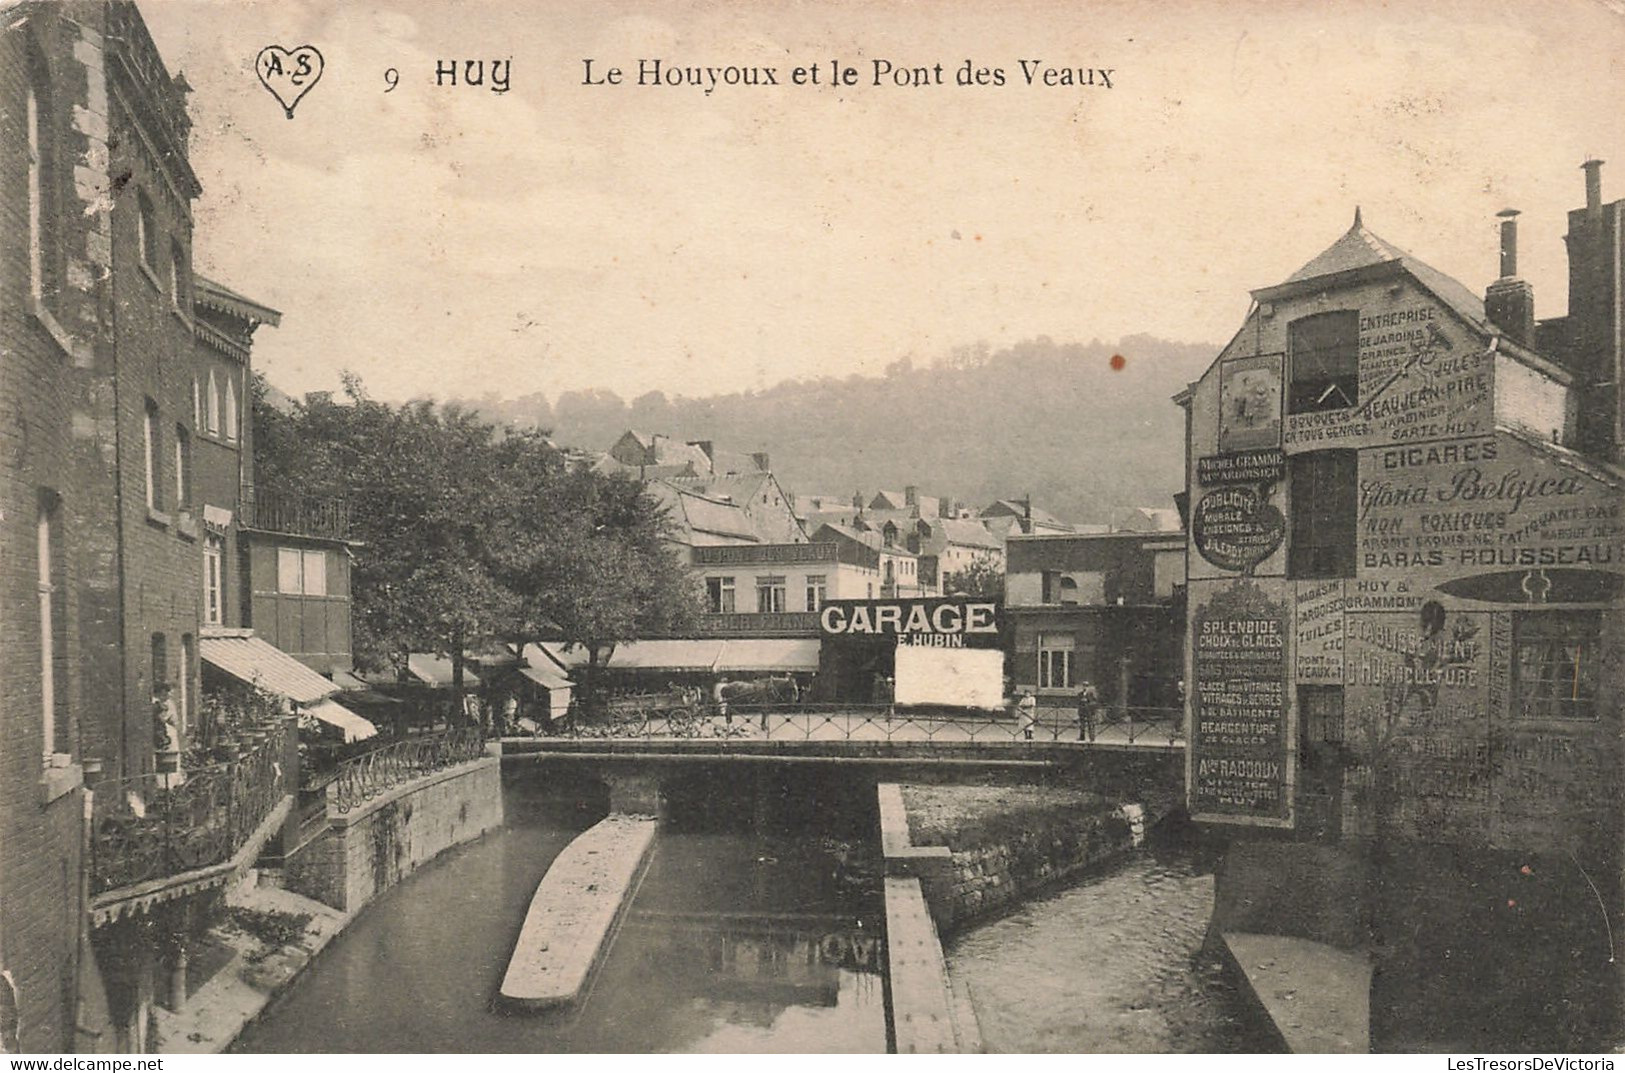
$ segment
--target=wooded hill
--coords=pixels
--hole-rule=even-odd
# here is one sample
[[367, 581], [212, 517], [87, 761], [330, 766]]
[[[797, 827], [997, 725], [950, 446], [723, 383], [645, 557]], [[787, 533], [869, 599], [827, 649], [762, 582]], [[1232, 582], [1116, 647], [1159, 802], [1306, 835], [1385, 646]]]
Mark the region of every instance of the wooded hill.
[[1069, 522], [1102, 522], [1124, 507], [1170, 507], [1183, 482], [1183, 418], [1171, 399], [1211, 363], [1220, 347], [1133, 336], [1116, 343], [1062, 344], [1043, 337], [994, 352], [983, 346], [961, 348], [926, 365], [903, 359], [889, 365], [883, 375], [786, 381], [770, 388], [701, 398], [669, 397], [656, 390], [627, 402], [608, 390], [564, 392], [551, 405], [544, 394], [452, 400], [481, 412], [489, 420], [550, 429], [555, 442], [603, 452], [628, 428], [690, 440], [708, 440], [734, 452], [766, 451], [781, 483], [795, 493], [842, 495], [917, 485], [923, 494], [959, 499], [979, 508], [996, 499], [1032, 494], [1034, 501]]

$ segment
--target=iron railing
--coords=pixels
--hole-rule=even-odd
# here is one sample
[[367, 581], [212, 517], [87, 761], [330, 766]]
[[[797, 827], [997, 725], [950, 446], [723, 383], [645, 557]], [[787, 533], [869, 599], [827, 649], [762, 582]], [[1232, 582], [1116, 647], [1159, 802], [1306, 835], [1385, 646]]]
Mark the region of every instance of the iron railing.
[[904, 709], [882, 704], [810, 703], [730, 704], [723, 711], [714, 704], [612, 704], [599, 714], [556, 721], [535, 733], [538, 738], [663, 740], [690, 739], [789, 742], [828, 741], [1008, 745], [1036, 743], [1169, 748], [1182, 745], [1185, 738], [1183, 708], [1103, 707], [1096, 715], [1092, 736], [1085, 732], [1072, 709], [1040, 709], [1029, 733], [1019, 718], [1005, 710], [925, 708]]
[[404, 738], [342, 762], [327, 789], [329, 806], [342, 814], [399, 785], [425, 774], [478, 758], [484, 754], [485, 738], [480, 727], [466, 726]]
[[347, 538], [349, 529], [348, 503], [343, 500], [302, 494], [270, 490], [250, 484], [242, 484], [240, 491], [239, 506], [242, 524], [249, 528], [306, 536], [337, 539]]
[[290, 772], [285, 769], [288, 727], [280, 723], [263, 730], [264, 738], [238, 759], [177, 773], [152, 773], [98, 783], [93, 787], [92, 894], [221, 864], [233, 857], [291, 790]]

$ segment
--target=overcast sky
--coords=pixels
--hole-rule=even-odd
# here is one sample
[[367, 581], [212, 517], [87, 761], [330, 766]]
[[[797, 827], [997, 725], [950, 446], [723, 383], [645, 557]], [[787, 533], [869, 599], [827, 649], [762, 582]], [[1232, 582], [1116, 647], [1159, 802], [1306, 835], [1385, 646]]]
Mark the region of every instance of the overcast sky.
[[[777, 3], [571, 2], [481, 3], [142, 0], [162, 56], [194, 86], [192, 158], [205, 190], [195, 209], [197, 268], [285, 313], [283, 324], [256, 337], [255, 365], [292, 393], [332, 387], [349, 367], [381, 398], [608, 388], [629, 399], [653, 388], [686, 396], [765, 386], [785, 378], [875, 373], [904, 354], [923, 361], [963, 343], [1111, 339], [1134, 333], [1222, 344], [1241, 323], [1250, 289], [1278, 282], [1344, 232], [1358, 203], [1370, 229], [1479, 291], [1496, 275], [1496, 211], [1523, 209], [1521, 274], [1534, 284], [1541, 317], [1565, 312], [1564, 211], [1583, 203], [1582, 160], [1603, 157], [1605, 198], [1625, 197], [1625, 8], [1615, 0], [1322, 4], [1065, 2]], [[783, 84], [794, 67], [837, 60], [859, 70], [857, 87], [638, 87], [638, 59], [685, 65], [772, 66]], [[254, 77], [254, 56], [267, 44], [318, 46], [326, 71], [290, 121]], [[511, 59], [511, 92], [435, 86], [436, 60]], [[1027, 86], [1019, 63], [1111, 70], [1112, 89]], [[870, 84], [871, 61], [942, 67], [946, 85], [910, 88]], [[957, 88], [952, 76], [964, 61], [1005, 70], [1003, 87]], [[622, 86], [582, 86], [585, 58], [628, 70]]]

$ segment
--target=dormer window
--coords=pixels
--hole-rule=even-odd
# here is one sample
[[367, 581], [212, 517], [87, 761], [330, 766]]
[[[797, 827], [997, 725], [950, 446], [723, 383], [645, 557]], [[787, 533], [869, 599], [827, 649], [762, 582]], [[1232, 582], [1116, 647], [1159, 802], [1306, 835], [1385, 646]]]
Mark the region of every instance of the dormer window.
[[1312, 315], [1292, 322], [1288, 330], [1288, 356], [1291, 378], [1287, 412], [1296, 413], [1349, 409], [1358, 403], [1359, 311], [1345, 310]]

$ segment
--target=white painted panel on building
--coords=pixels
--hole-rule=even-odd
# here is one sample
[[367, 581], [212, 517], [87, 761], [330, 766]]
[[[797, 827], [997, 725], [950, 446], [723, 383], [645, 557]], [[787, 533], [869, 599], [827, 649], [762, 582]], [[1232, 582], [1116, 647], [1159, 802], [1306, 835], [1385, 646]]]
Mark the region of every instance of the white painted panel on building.
[[1003, 707], [1003, 652], [998, 649], [955, 649], [899, 644], [896, 650], [895, 671], [896, 703], [900, 705], [946, 705], [990, 709]]

